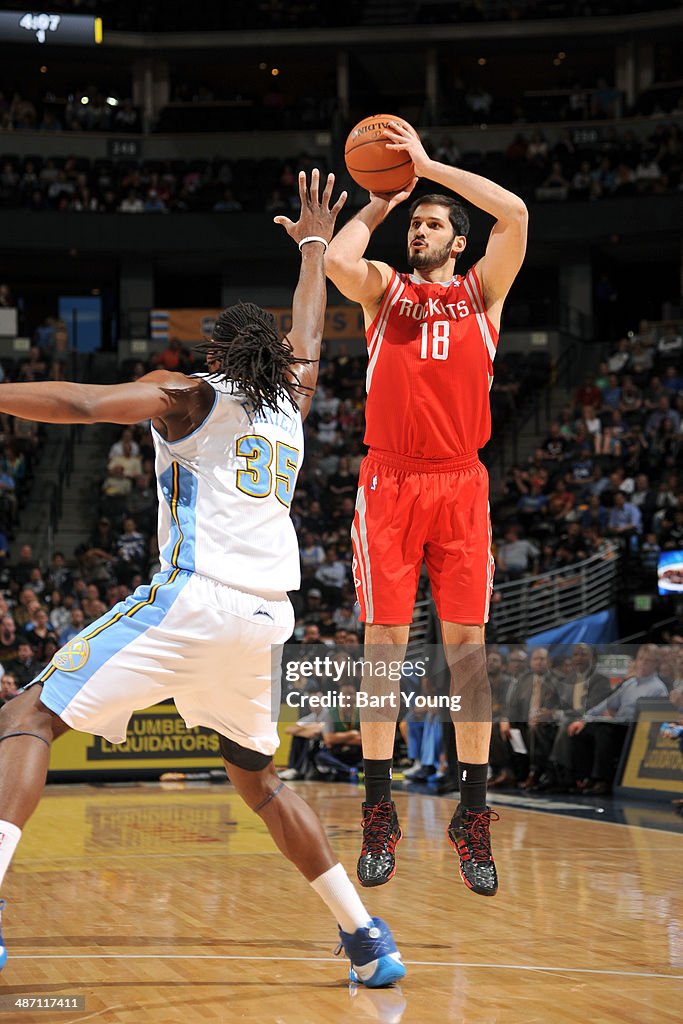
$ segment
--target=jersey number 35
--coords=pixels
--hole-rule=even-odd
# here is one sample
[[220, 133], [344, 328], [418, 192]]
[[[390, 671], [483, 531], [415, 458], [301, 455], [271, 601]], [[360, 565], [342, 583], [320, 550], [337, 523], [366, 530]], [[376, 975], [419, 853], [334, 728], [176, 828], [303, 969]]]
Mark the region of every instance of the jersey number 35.
[[[255, 498], [267, 498], [274, 489], [275, 496], [285, 507], [289, 508], [293, 497], [300, 451], [282, 442], [276, 442], [274, 454], [272, 443], [263, 435], [245, 435], [236, 441], [236, 455], [246, 460], [246, 468], [237, 470], [236, 486], [241, 492]], [[273, 473], [273, 458], [275, 454], [275, 465]]]

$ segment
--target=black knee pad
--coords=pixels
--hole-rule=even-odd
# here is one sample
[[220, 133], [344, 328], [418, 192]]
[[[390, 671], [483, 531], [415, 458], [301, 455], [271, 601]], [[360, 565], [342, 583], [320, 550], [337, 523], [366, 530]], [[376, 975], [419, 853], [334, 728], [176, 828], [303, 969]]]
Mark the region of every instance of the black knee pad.
[[219, 737], [221, 754], [226, 761], [244, 770], [253, 772], [260, 771], [272, 764], [272, 755], [266, 755], [242, 746], [227, 737], [220, 735]]

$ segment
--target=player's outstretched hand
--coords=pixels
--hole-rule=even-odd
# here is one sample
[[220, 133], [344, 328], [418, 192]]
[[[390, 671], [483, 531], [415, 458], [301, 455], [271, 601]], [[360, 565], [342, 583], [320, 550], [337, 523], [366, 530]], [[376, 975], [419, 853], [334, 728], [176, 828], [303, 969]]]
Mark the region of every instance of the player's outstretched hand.
[[295, 222], [285, 216], [275, 216], [274, 222], [282, 226], [290, 237], [298, 244], [302, 239], [313, 236], [324, 238], [328, 243], [333, 236], [336, 219], [347, 199], [347, 192], [343, 191], [331, 208], [330, 204], [335, 178], [333, 172], [328, 175], [322, 197], [319, 196], [320, 172], [315, 167], [311, 173], [310, 189], [304, 171], [299, 172], [299, 189], [301, 208], [299, 220]]
[[413, 163], [417, 177], [428, 177], [428, 171], [430, 159], [416, 130], [411, 126], [397, 122], [392, 122], [383, 130], [383, 137], [387, 139], [386, 147], [390, 150], [406, 152]]

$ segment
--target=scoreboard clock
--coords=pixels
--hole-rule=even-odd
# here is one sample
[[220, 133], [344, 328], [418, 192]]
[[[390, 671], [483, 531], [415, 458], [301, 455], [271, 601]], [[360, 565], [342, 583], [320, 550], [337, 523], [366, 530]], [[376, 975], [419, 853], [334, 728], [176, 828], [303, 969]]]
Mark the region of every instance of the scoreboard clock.
[[61, 45], [95, 45], [102, 43], [102, 18], [79, 15], [68, 15], [26, 11], [0, 11], [0, 42], [19, 42], [43, 45], [49, 43]]

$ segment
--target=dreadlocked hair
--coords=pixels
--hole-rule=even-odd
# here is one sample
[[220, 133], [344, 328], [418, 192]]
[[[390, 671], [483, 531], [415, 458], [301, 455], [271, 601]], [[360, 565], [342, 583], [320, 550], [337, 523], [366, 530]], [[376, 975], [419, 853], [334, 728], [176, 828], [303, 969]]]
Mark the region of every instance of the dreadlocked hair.
[[254, 303], [240, 302], [222, 311], [216, 320], [211, 339], [197, 346], [197, 350], [204, 353], [211, 361], [221, 364], [210, 373], [221, 381], [230, 381], [248, 398], [254, 412], [261, 413], [265, 408], [278, 409], [283, 399], [296, 407], [295, 394], [313, 390], [302, 384], [292, 369], [294, 365], [311, 361], [295, 357], [289, 339], [279, 333], [274, 316]]

